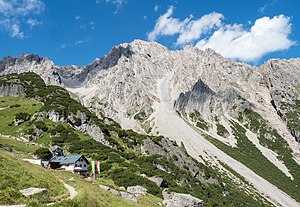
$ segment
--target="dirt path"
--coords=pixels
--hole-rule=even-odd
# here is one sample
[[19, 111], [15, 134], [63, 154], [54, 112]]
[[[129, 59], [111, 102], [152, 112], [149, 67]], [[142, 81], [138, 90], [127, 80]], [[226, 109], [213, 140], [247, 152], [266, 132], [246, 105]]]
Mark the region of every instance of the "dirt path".
[[51, 206], [59, 203], [66, 200], [71, 200], [75, 198], [78, 194], [78, 193], [75, 188], [70, 185], [66, 183], [62, 180], [60, 178], [56, 178], [62, 183], [63, 183], [64, 187], [68, 190], [69, 194], [70, 195], [66, 198], [62, 199], [57, 202], [48, 203], [47, 206]]
[[64, 200], [71, 200], [75, 198], [78, 194], [78, 193], [75, 189], [75, 188], [70, 185], [66, 183], [63, 183], [65, 187], [69, 192], [70, 196], [66, 199]]
[[160, 132], [161, 134], [174, 140], [178, 143], [182, 142], [190, 155], [201, 162], [200, 156], [207, 157], [220, 160], [228, 165], [254, 185], [256, 189], [260, 192], [273, 203], [278, 206], [291, 207], [300, 207], [300, 204], [286, 194], [244, 165], [236, 160], [229, 156], [207, 140], [191, 127], [182, 119], [181, 119], [173, 109], [172, 102], [169, 95], [169, 86], [168, 82], [170, 77], [165, 78], [160, 80], [158, 86], [158, 97], [160, 97], [161, 102], [156, 102], [153, 107], [155, 111], [149, 119], [154, 118], [155, 122], [156, 130]]

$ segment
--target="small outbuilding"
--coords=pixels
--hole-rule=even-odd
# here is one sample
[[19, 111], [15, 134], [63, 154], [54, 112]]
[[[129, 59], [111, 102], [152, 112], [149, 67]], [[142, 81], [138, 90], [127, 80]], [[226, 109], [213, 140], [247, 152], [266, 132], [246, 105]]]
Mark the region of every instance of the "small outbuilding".
[[83, 155], [72, 155], [68, 156], [58, 156], [52, 157], [50, 161], [49, 162], [50, 167], [53, 169], [63, 169], [67, 171], [71, 171], [75, 173], [82, 174], [86, 173], [88, 168], [87, 169], [89, 162]]

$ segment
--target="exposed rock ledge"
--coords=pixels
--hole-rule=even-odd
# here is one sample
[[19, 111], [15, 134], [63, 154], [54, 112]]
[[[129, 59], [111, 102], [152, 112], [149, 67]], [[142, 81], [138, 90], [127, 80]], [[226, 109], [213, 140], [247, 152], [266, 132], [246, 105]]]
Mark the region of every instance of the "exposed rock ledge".
[[164, 190], [163, 192], [163, 196], [164, 200], [163, 203], [166, 207], [202, 207], [204, 206], [203, 201], [199, 199], [188, 194], [184, 194], [172, 192], [168, 193], [167, 190]]
[[25, 90], [23, 86], [18, 84], [10, 84], [6, 85], [6, 84], [4, 85], [0, 85], [0, 97], [7, 96], [18, 96], [25, 92]]

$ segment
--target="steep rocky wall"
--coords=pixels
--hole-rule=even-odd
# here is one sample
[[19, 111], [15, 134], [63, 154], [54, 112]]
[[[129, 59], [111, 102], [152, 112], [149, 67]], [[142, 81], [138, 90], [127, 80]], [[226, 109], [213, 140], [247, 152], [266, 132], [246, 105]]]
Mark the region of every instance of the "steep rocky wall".
[[7, 96], [18, 96], [24, 93], [25, 92], [25, 88], [21, 85], [17, 84], [9, 84], [1, 85], [0, 83], [0, 97]]

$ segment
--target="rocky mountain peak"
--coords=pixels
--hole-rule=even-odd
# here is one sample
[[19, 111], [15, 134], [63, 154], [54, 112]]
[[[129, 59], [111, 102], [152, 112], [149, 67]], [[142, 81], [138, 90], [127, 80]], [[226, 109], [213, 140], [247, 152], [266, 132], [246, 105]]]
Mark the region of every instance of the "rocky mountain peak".
[[46, 84], [59, 85], [61, 84], [60, 76], [58, 74], [55, 67], [54, 63], [46, 57], [41, 57], [37, 55], [31, 54], [24, 54], [24, 55], [17, 57], [9, 56], [4, 58], [0, 62], [0, 74], [21, 73], [26, 72], [30, 72], [28, 71], [34, 72], [39, 75], [43, 78]]

